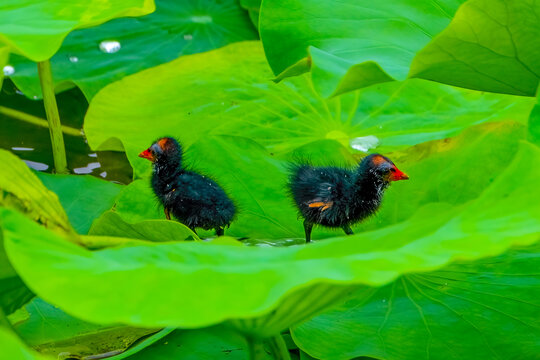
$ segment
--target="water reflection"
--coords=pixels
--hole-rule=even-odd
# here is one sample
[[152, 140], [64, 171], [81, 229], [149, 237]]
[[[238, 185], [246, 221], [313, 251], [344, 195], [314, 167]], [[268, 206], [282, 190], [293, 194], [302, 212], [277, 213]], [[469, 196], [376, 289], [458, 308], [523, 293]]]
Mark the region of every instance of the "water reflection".
[[92, 163], [88, 163], [85, 167], [74, 168], [73, 171], [74, 173], [79, 174], [90, 174], [94, 171], [93, 170], [101, 167], [101, 164], [98, 162], [90, 162]]
[[[29, 167], [39, 171], [53, 172], [54, 164], [52, 154], [48, 129], [10, 118], [0, 114], [0, 148], [11, 150], [16, 155], [25, 161]], [[131, 182], [132, 176], [132, 170], [124, 153], [107, 151], [103, 152], [92, 151], [85, 142], [85, 137], [64, 134], [67, 156], [68, 166], [75, 174], [87, 174], [124, 184]], [[57, 95], [60, 116], [63, 124], [78, 129], [82, 127], [84, 115], [88, 106], [87, 102], [80, 90], [75, 88]], [[17, 93], [17, 89], [9, 79], [6, 79], [0, 95], [0, 105], [15, 109], [45, 119], [45, 115], [42, 101], [33, 101]]]
[[23, 159], [24, 162], [31, 168], [38, 171], [46, 171], [49, 167], [49, 165], [42, 163]]

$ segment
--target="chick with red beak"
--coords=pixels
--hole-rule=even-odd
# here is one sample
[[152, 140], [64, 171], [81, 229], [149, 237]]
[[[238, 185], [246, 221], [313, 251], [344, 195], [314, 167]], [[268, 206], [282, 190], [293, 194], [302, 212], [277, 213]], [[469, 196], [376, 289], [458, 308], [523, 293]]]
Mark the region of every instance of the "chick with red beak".
[[311, 232], [314, 225], [319, 225], [334, 228], [342, 228], [347, 235], [353, 234], [351, 226], [375, 213], [380, 206], [384, 192], [391, 182], [410, 179], [407, 175], [397, 168], [390, 159], [380, 154], [373, 154], [364, 158], [356, 169], [346, 169], [335, 167], [315, 167], [304, 164], [294, 164], [289, 181], [290, 190], [301, 217], [303, 217], [306, 242], [311, 242]]
[[163, 205], [167, 219], [171, 219], [171, 214], [196, 233], [196, 228], [215, 229], [217, 236], [224, 235], [224, 228], [229, 226], [236, 214], [236, 207], [232, 201], [218, 184], [207, 176], [185, 169], [182, 165], [182, 147], [174, 138], [166, 137], [157, 140], [147, 149], [141, 152], [138, 156], [153, 162], [153, 172], [151, 180], [152, 190]]

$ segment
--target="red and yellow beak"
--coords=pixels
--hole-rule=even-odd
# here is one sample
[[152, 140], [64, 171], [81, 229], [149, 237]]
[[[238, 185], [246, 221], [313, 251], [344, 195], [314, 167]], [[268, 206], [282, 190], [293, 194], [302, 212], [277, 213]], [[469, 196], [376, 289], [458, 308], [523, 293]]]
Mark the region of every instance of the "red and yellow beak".
[[152, 162], [156, 161], [155, 160], [155, 158], [150, 150], [151, 149], [147, 149], [143, 151], [137, 156], [150, 160]]
[[396, 167], [396, 171], [391, 173], [389, 179], [391, 181], [408, 180], [409, 178], [410, 177], [398, 169]]

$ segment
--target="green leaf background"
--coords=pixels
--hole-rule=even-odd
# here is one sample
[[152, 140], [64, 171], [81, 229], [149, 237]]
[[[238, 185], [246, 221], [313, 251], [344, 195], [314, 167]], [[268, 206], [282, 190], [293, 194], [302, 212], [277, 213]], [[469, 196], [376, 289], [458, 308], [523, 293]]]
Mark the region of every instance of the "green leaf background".
[[287, 1], [267, 0], [261, 6], [260, 31], [269, 63], [279, 79], [310, 71], [315, 89], [324, 97], [333, 96], [377, 83], [416, 77], [472, 89], [519, 95], [534, 96], [539, 83], [540, 69], [540, 53], [535, 41], [540, 35], [538, 5], [534, 0], [490, 1], [485, 0], [403, 1], [380, 2], [358, 1]]
[[462, 359], [466, 358], [499, 359], [524, 359], [537, 357], [540, 329], [538, 325], [539, 294], [538, 265], [540, 248], [535, 245], [531, 247], [515, 249], [497, 257], [485, 259], [469, 263], [457, 263], [431, 273], [407, 275], [384, 287], [360, 289], [342, 305], [295, 328], [293, 334], [295, 342], [311, 355], [321, 359], [348, 359], [360, 356], [389, 359]]
[[10, 47], [11, 51], [24, 56], [36, 62], [47, 60], [56, 53], [67, 34], [75, 29], [95, 26], [117, 17], [130, 16], [138, 16], [150, 13], [156, 9], [152, 0], [92, 0], [88, 1], [76, 0], [61, 0], [51, 3], [38, 0], [4, 0], [0, 6], [0, 41]]
[[[175, 59], [181, 55], [207, 51], [236, 41], [256, 39], [257, 34], [246, 14], [234, 0], [228, 0], [219, 2], [208, 0], [188, 0], [184, 1], [158, 0], [156, 4], [156, 11], [145, 17], [116, 19], [93, 28], [74, 31], [68, 35], [61, 47], [51, 60], [57, 90], [62, 89], [72, 83], [79, 87], [89, 100], [104, 86], [125, 76]], [[11, 77], [19, 89], [30, 98], [36, 97], [41, 98], [41, 90], [35, 64], [20, 56], [12, 56], [11, 63], [15, 68], [15, 73]], [[117, 53], [105, 53], [99, 49], [99, 44], [105, 40], [114, 40], [120, 42], [121, 48]]]
[[[155, 13], [139, 19], [122, 19], [71, 34], [52, 62], [59, 73], [57, 92], [73, 81], [92, 100], [84, 124], [90, 147], [125, 152], [134, 170], [135, 181], [125, 187], [88, 177], [34, 174], [11, 153], [0, 151], [4, 171], [0, 174], [2, 243], [0, 250], [0, 305], [9, 314], [36, 293], [41, 297], [26, 306], [28, 317], [15, 325], [20, 335], [40, 350], [55, 355], [68, 348], [75, 355], [100, 355], [110, 350], [121, 352], [116, 358], [245, 358], [245, 341], [236, 331], [252, 337], [270, 337], [293, 325], [293, 338], [300, 348], [300, 358], [343, 359], [362, 356], [390, 359], [534, 358], [538, 350], [538, 284], [536, 270], [540, 228], [538, 178], [538, 106], [536, 99], [471, 91], [418, 79], [395, 82], [390, 80], [420, 77], [474, 89], [533, 96], [538, 85], [537, 14], [534, 1], [467, 1], [396, 1], [386, 4], [355, 2], [263, 1], [260, 17], [261, 42], [226, 43], [258, 37], [241, 6], [248, 9], [253, 23], [259, 22], [258, 1], [190, 1], [179, 4], [160, 0]], [[368, 151], [385, 153], [412, 178], [389, 187], [379, 213], [355, 227], [356, 235], [346, 237], [339, 232], [316, 228], [315, 243], [304, 247], [302, 226], [285, 186], [291, 160], [353, 167]], [[149, 186], [150, 163], [136, 155], [164, 134], [177, 137], [184, 144], [186, 165], [219, 181], [237, 204], [240, 214], [226, 234], [243, 240], [247, 247], [230, 237], [203, 242], [182, 224], [164, 220], [163, 212]], [[45, 26], [59, 30], [45, 41], [31, 43], [16, 35], [5, 37], [9, 23], [0, 24], [0, 38], [30, 58], [55, 53], [64, 37], [73, 29], [98, 24], [117, 16], [138, 15], [151, 11], [150, 3], [120, 2], [115, 11], [99, 12], [105, 1], [68, 23], [57, 21], [81, 4], [72, 3], [34, 27]], [[14, 79], [29, 97], [38, 91], [30, 64], [12, 55], [16, 70]], [[126, 29], [130, 31], [117, 54], [101, 54], [95, 44]], [[3, 352], [14, 358], [36, 358], [0, 328]], [[130, 340], [118, 346], [105, 339], [112, 329]], [[42, 4], [16, 12], [27, 20], [44, 10]], [[146, 339], [138, 338], [163, 326], [170, 326]], [[312, 317], [347, 298], [335, 310]], [[6, 53], [0, 46], [0, 64], [5, 63]], [[180, 55], [215, 49], [173, 60]], [[9, 318], [26, 317], [23, 310]], [[280, 72], [278, 84], [269, 81]], [[65, 331], [50, 333], [58, 325]], [[200, 231], [201, 239], [213, 235]]]
[[45, 174], [37, 172], [36, 174], [46, 187], [54, 192], [58, 195], [60, 203], [66, 211], [69, 220], [74, 229], [80, 234], [84, 234], [88, 233], [93, 220], [112, 207], [115, 199], [122, 187], [119, 185], [90, 176], [56, 175]]
[[[176, 136], [186, 148], [186, 163], [219, 181], [238, 204], [241, 213], [228, 232], [235, 236], [269, 239], [295, 238], [301, 236], [301, 226], [285, 190], [288, 161], [298, 158], [307, 158], [319, 163], [355, 164], [363, 154], [351, 148], [351, 142], [358, 137], [374, 135], [381, 141], [376, 150], [385, 152], [455, 135], [468, 126], [494, 121], [511, 120], [526, 124], [534, 99], [480, 93], [456, 89], [419, 80], [386, 84], [327, 100], [321, 99], [309, 86], [309, 77], [304, 76], [271, 85], [265, 75], [270, 73], [264, 60], [259, 43], [249, 42], [230, 45], [217, 51], [183, 57], [176, 61], [129, 77], [104, 89], [93, 101], [85, 120], [85, 130], [91, 145], [99, 149], [124, 148], [137, 176], [143, 176], [145, 180], [129, 185], [117, 199], [115, 210], [126, 222], [134, 223], [148, 218], [161, 219], [163, 215], [148, 185], [149, 162], [136, 156], [157, 138], [166, 134]], [[506, 128], [496, 125], [472, 132], [465, 138], [455, 141], [448, 139], [441, 143], [429, 143], [393, 156], [394, 161], [416, 180], [406, 184], [396, 184], [402, 194], [412, 194], [392, 209], [394, 219], [386, 215], [386, 205], [370, 228], [404, 220], [421, 200], [427, 204], [439, 195], [452, 204], [471, 199], [471, 194], [478, 194], [497, 174], [495, 170], [499, 161], [509, 161], [517, 149], [517, 139], [524, 136], [524, 128], [517, 125]], [[460, 173], [474, 157], [489, 159], [493, 153], [499, 154], [483, 176], [465, 174], [467, 181], [456, 181], [442, 174]], [[454, 149], [450, 156], [445, 152], [442, 159], [433, 160], [421, 173], [416, 173], [415, 164], [429, 154]], [[188, 90], [197, 92], [198, 98], [162, 97], [161, 92], [176, 93]], [[495, 140], [492, 136], [509, 130], [508, 139]], [[440, 189], [429, 192], [426, 179], [438, 184]], [[322, 230], [322, 237], [336, 235], [332, 231]], [[158, 119], [153, 126], [148, 127], [148, 119]], [[236, 54], [244, 54], [241, 64], [236, 58]], [[395, 189], [390, 189], [387, 196], [391, 197]], [[385, 203], [397, 204], [392, 198]], [[135, 104], [145, 103], [142, 109]], [[486, 145], [480, 142], [487, 137]], [[442, 189], [448, 189], [447, 197]]]
[[[315, 88], [325, 97], [335, 93], [342, 86], [350, 90], [351, 85], [341, 84], [342, 81], [356, 82], [355, 88], [359, 88], [358, 80], [369, 74], [372, 83], [388, 81], [393, 79], [402, 80], [406, 78], [415, 53], [422, 49], [430, 40], [447, 26], [462, 0], [454, 0], [432, 1], [428, 0], [379, 2], [351, 0], [340, 1], [298, 0], [266, 0], [262, 3], [260, 19], [260, 33], [270, 65], [276, 75], [306, 56], [312, 56], [312, 77]], [[352, 77], [352, 80], [341, 80], [345, 77]]]
[[2, 349], [2, 355], [9, 359], [16, 360], [42, 360], [51, 359], [51, 358], [40, 355], [36, 352], [32, 350], [27, 348], [21, 340], [15, 335], [4, 327], [0, 327], [0, 346]]
[[531, 96], [535, 96], [540, 81], [540, 50], [534, 45], [540, 37], [540, 15], [537, 2], [532, 0], [505, 1], [501, 0], [470, 0], [459, 9], [450, 25], [427, 46], [418, 53], [413, 62], [410, 76], [422, 78], [462, 87], [487, 91]]
[[69, 354], [73, 357], [82, 357], [110, 353], [121, 352], [133, 345], [138, 339], [156, 333], [157, 329], [141, 329], [123, 326], [106, 326], [84, 322], [65, 313], [61, 310], [45, 302], [37, 297], [23, 308], [27, 315], [23, 320], [15, 322], [14, 329], [19, 336], [24, 339], [27, 344], [41, 353], [54, 357], [60, 354]]
[[[334, 141], [344, 146], [339, 155], [350, 153], [350, 141], [358, 137], [373, 135], [380, 139], [379, 151], [389, 151], [424, 142], [455, 135], [468, 126], [488, 121], [507, 120], [526, 122], [535, 99], [487, 94], [457, 89], [420, 80], [385, 84], [328, 100], [323, 99], [315, 93], [307, 76], [298, 77], [280, 84], [273, 84], [268, 81], [271, 75], [259, 42], [243, 42], [229, 45], [221, 49], [183, 57], [175, 61], [130, 76], [105, 88], [92, 102], [85, 119], [85, 130], [90, 146], [100, 150], [114, 150], [125, 149], [136, 175], [148, 172], [151, 164], [136, 156], [157, 138], [166, 134], [178, 137], [185, 147], [210, 135], [228, 135], [248, 137], [264, 145], [270, 153], [283, 158], [299, 148], [321, 140]], [[197, 97], [162, 96], [190, 90], [197, 93]]]

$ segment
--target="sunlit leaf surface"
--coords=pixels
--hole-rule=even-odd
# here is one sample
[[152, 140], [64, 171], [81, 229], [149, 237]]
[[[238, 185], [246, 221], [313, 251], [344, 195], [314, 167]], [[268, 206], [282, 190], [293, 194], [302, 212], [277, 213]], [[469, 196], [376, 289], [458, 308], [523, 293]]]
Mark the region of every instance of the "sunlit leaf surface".
[[457, 86], [485, 91], [534, 96], [540, 82], [540, 51], [536, 45], [540, 36], [540, 4], [533, 0], [470, 0], [459, 9], [450, 25], [415, 57], [411, 67], [411, 76], [423, 78]]
[[[64, 88], [63, 83], [72, 82], [80, 88], [89, 100], [103, 87], [127, 75], [173, 60], [182, 55], [201, 52], [220, 47], [232, 42], [246, 40], [257, 39], [257, 34], [246, 13], [235, 0], [216, 1], [210, 0], [156, 0], [156, 12], [144, 17], [117, 19], [93, 28], [75, 31], [68, 36], [56, 55], [51, 59], [54, 76], [58, 90]], [[40, 85], [35, 64], [21, 57], [12, 56], [11, 61], [16, 71], [11, 77], [24, 94], [30, 98], [41, 97]], [[104, 48], [104, 44], [110, 44], [108, 48]]]
[[347, 359], [363, 356], [393, 360], [400, 359], [529, 359], [537, 357], [540, 338], [540, 328], [538, 323], [540, 288], [538, 269], [540, 262], [540, 246], [512, 250], [500, 256], [469, 263], [458, 263], [430, 273], [407, 275], [384, 287], [378, 288], [363, 288], [357, 291], [351, 299], [333, 310], [295, 328], [293, 335], [298, 345], [310, 354], [321, 359]]
[[98, 25], [114, 18], [126, 16], [138, 16], [147, 14], [155, 10], [153, 0], [58, 0], [53, 2], [37, 0], [3, 0], [0, 6], [0, 41], [10, 46], [12, 51], [37, 62], [46, 60], [54, 55], [69, 32], [79, 28], [84, 28]]
[[[313, 90], [309, 77], [301, 76], [279, 84], [270, 83], [271, 74], [259, 42], [245, 42], [230, 45], [218, 50], [183, 57], [167, 64], [135, 74], [109, 86], [94, 98], [85, 119], [85, 131], [90, 145], [96, 149], [124, 149], [137, 175], [148, 171], [151, 163], [136, 156], [159, 137], [166, 135], [176, 136], [185, 147], [211, 135], [227, 135], [247, 137], [265, 146], [269, 153], [282, 158], [299, 151], [306, 152], [304, 146], [310, 145], [310, 154], [321, 142], [334, 144], [332, 151], [326, 151], [325, 157], [332, 157], [335, 152], [362, 154], [351, 147], [358, 138], [374, 135], [377, 139], [375, 150], [385, 152], [432, 140], [454, 136], [468, 126], [490, 121], [507, 120], [526, 122], [535, 99], [481, 93], [459, 89], [420, 80], [384, 84], [328, 100], [321, 99]], [[175, 95], [183, 92], [197, 93], [196, 97]]]
[[404, 0], [390, 1], [348, 0], [336, 2], [329, 0], [265, 0], [261, 6], [260, 27], [261, 36], [270, 65], [276, 75], [303, 58], [312, 56], [312, 76], [315, 88], [325, 97], [337, 92], [347, 91], [374, 83], [388, 81], [393, 79], [404, 80], [407, 76], [413, 57], [435, 36], [447, 26], [456, 10], [464, 0], [418, 0], [414, 1]]
[[2, 356], [6, 358], [12, 360], [52, 360], [53, 358], [41, 355], [34, 351], [30, 349], [14, 334], [4, 327], [0, 327], [0, 346], [2, 350]]
[[65, 210], [72, 225], [77, 232], [81, 234], [86, 234], [89, 230], [93, 220], [104, 212], [112, 207], [115, 197], [120, 191], [122, 187], [113, 183], [90, 176], [76, 175], [53, 175], [42, 173], [35, 173], [38, 177], [48, 189], [52, 190], [58, 195], [60, 202]]

